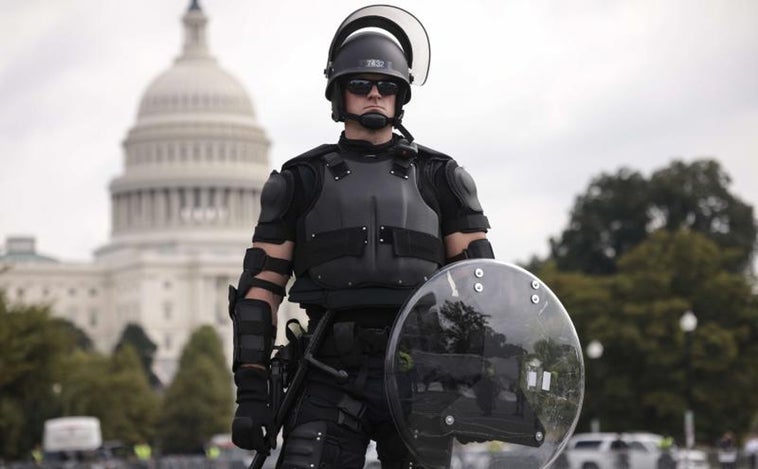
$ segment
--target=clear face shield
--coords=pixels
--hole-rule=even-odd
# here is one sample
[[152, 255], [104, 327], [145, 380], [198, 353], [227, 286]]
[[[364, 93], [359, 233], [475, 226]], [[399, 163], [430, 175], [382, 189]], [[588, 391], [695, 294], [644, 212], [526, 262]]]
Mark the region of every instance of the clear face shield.
[[505, 467], [544, 468], [556, 458], [574, 431], [582, 405], [584, 389], [584, 369], [581, 345], [568, 314], [552, 291], [532, 274], [516, 266], [489, 259], [475, 259], [456, 263], [443, 268], [416, 290], [401, 311], [392, 330], [385, 363], [386, 387], [392, 417], [404, 442], [419, 463], [425, 467], [443, 468], [463, 464], [475, 454], [485, 453], [491, 464], [501, 464]]

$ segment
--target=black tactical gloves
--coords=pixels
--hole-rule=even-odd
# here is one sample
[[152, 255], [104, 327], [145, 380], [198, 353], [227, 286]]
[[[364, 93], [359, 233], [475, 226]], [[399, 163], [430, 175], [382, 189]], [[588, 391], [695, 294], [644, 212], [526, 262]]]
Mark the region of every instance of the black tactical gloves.
[[[268, 384], [265, 371], [259, 368], [245, 367], [240, 367], [235, 373], [234, 377], [237, 388], [237, 401], [238, 407], [232, 425], [232, 441], [238, 447], [249, 450], [264, 451], [268, 448], [264, 438], [273, 428], [273, 416], [268, 404]], [[262, 428], [265, 428], [265, 435]]]

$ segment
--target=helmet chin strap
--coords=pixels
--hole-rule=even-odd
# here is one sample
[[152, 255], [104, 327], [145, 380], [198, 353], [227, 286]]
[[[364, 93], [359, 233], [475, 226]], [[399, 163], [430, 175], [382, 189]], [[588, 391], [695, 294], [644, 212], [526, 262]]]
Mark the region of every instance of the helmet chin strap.
[[360, 115], [349, 113], [343, 113], [345, 120], [352, 120], [357, 122], [364, 127], [371, 130], [378, 130], [394, 123], [395, 119], [394, 118], [390, 118], [380, 113], [371, 112]]
[[345, 112], [343, 115], [345, 120], [351, 120], [356, 121], [365, 128], [372, 130], [379, 130], [391, 124], [398, 129], [403, 136], [409, 143], [413, 142], [413, 137], [407, 129], [401, 124], [401, 118], [390, 118], [380, 113], [367, 113], [360, 115]]

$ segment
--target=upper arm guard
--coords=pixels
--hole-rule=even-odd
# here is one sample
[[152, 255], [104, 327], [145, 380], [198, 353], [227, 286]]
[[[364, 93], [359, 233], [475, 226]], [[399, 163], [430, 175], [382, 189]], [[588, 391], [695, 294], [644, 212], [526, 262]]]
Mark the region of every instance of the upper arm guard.
[[288, 230], [285, 215], [291, 207], [294, 193], [294, 182], [292, 174], [288, 171], [278, 172], [273, 170], [261, 191], [261, 209], [253, 240], [280, 244], [288, 239]]
[[457, 165], [454, 161], [449, 161], [445, 169], [447, 179], [452, 192], [463, 206], [475, 212], [482, 212], [483, 210], [478, 198], [476, 185], [472, 176], [462, 167]]
[[446, 163], [437, 180], [440, 187], [439, 192], [449, 208], [443, 212], [442, 228], [444, 236], [456, 232], [474, 232], [479, 231], [486, 232], [490, 226], [478, 198], [476, 186], [473, 178], [464, 168], [459, 166], [453, 159]]

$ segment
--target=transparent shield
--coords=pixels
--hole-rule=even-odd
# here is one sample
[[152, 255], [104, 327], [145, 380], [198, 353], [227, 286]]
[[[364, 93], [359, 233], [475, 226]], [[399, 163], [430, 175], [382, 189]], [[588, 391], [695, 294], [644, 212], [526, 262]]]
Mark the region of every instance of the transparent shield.
[[427, 80], [430, 62], [430, 49], [429, 38], [423, 25], [414, 15], [403, 9], [388, 5], [371, 5], [359, 9], [349, 15], [338, 28], [331, 44], [326, 69], [329, 69], [335, 53], [339, 47], [352, 33], [365, 28], [380, 28], [392, 34], [399, 42], [401, 46], [408, 56], [413, 79], [412, 84], [422, 86]]
[[573, 432], [581, 409], [584, 390], [584, 369], [581, 345], [568, 314], [552, 291], [532, 274], [516, 266], [494, 260], [482, 259], [459, 262], [442, 269], [414, 292], [401, 311], [393, 327], [386, 358], [386, 384], [391, 413], [404, 441], [420, 464], [429, 467], [447, 467], [453, 462], [463, 462], [484, 451], [489, 460], [507, 467], [544, 468], [555, 459]]

